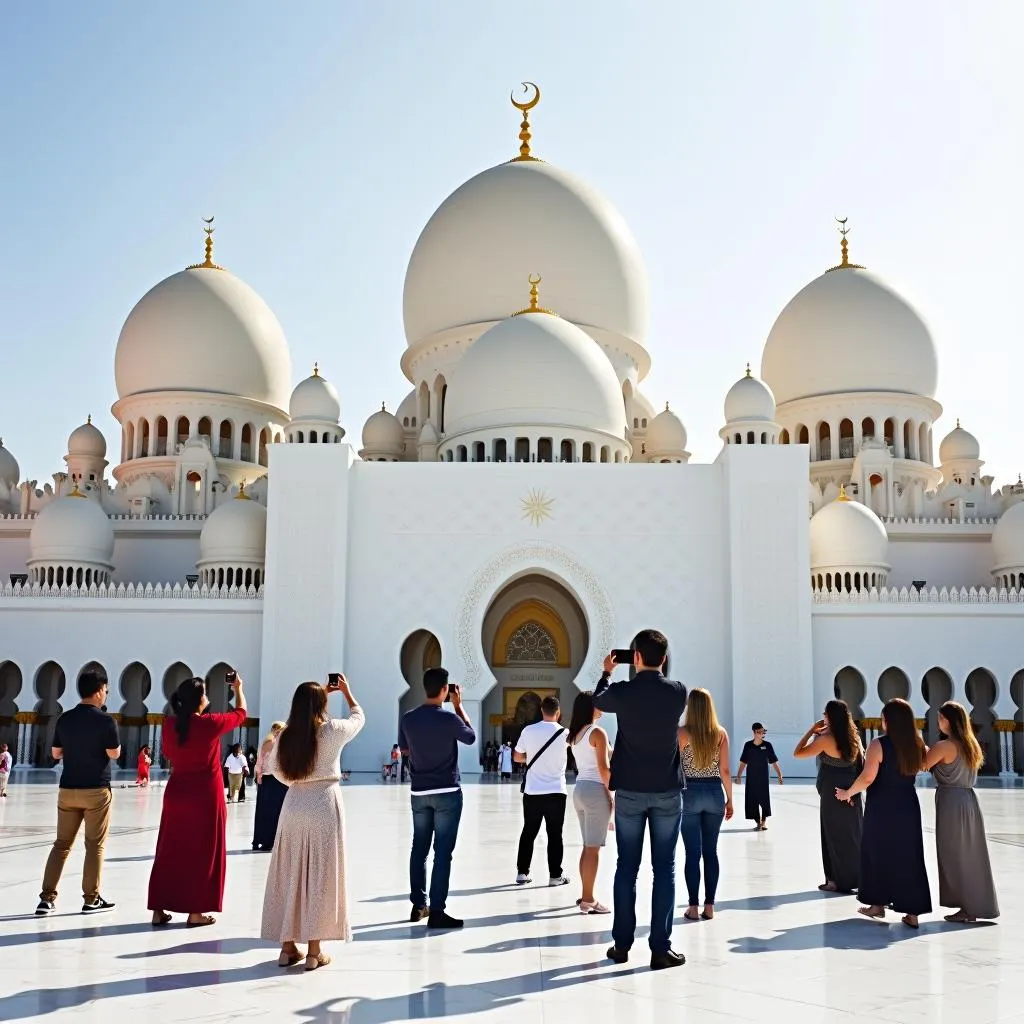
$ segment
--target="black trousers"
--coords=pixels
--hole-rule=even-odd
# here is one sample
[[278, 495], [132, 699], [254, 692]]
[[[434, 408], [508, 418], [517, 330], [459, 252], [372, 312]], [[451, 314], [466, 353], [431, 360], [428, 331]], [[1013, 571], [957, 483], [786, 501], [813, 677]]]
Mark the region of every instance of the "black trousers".
[[549, 878], [562, 877], [563, 841], [562, 835], [566, 805], [566, 794], [524, 795], [523, 800], [524, 823], [518, 850], [517, 871], [521, 874], [529, 874], [535, 841], [539, 833], [542, 823], [546, 826]]

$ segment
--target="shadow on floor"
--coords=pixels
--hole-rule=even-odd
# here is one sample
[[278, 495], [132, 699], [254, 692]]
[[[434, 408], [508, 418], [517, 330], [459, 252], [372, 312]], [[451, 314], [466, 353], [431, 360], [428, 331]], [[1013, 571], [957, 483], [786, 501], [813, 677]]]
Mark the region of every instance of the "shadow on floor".
[[780, 931], [767, 938], [748, 936], [728, 940], [731, 953], [748, 954], [828, 949], [882, 950], [898, 943], [953, 927], [940, 922], [925, 923], [916, 931], [901, 924], [898, 915], [891, 917], [891, 924], [883, 926], [862, 918], [797, 926]]
[[[94, 937], [138, 934], [153, 931], [148, 921], [141, 921], [107, 926], [87, 926], [54, 931], [40, 928], [29, 933], [0, 934], [0, 947], [42, 944], [68, 939], [78, 939]], [[38, 918], [25, 916], [22, 920], [41, 920]], [[0, 919], [0, 924], [5, 920], [19, 920], [19, 918]], [[0, 1020], [9, 1019], [0, 1014]]]
[[[505, 885], [499, 884], [490, 886], [449, 891], [449, 898], [466, 897], [506, 892], [526, 892], [538, 887], [534, 885], [518, 885], [513, 882]], [[360, 900], [359, 903], [375, 904], [395, 902], [409, 902], [408, 891], [400, 894], [378, 896]]]
[[[425, 922], [412, 923], [407, 920], [383, 922], [357, 926], [353, 929], [355, 941], [403, 941], [414, 935], [421, 934], [428, 937], [446, 934], [444, 930], [435, 931], [427, 928]], [[526, 923], [551, 919], [560, 919], [570, 916], [579, 918], [579, 912], [576, 907], [570, 907], [533, 910], [516, 913], [491, 915], [486, 917], [465, 919], [464, 930], [498, 927], [509, 924]]]
[[824, 892], [816, 889], [789, 893], [772, 894], [724, 901], [716, 901], [715, 907], [716, 911], [727, 909], [736, 910], [771, 910], [785, 905], [836, 899], [852, 899], [851, 908], [856, 906], [856, 897], [849, 894], [834, 892]]
[[[556, 949], [560, 948], [603, 944], [610, 945], [611, 918], [607, 917], [608, 927], [600, 930], [567, 934], [533, 936], [496, 942], [488, 945], [464, 950], [469, 954], [486, 954], [505, 953], [520, 949], [541, 948]], [[638, 941], [646, 939], [649, 934], [649, 928], [643, 927], [637, 929], [636, 937]], [[640, 951], [640, 955], [646, 955], [644, 946]]]

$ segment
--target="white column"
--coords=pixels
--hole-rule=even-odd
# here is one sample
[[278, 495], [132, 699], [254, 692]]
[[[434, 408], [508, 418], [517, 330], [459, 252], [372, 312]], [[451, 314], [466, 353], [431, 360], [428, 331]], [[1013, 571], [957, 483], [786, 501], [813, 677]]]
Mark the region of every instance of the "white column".
[[483, 702], [479, 700], [463, 700], [463, 707], [476, 733], [477, 743], [470, 745], [459, 745], [459, 766], [460, 772], [463, 776], [480, 774], [482, 770], [480, 763], [481, 739], [486, 733], [486, 724], [483, 718]]
[[29, 762], [30, 756], [30, 728], [29, 724], [25, 722], [21, 722], [18, 727], [18, 731], [14, 754], [14, 768], [26, 768], [30, 766]]
[[904, 445], [904, 421], [898, 417], [894, 419], [894, 431], [893, 442], [895, 458], [905, 458]]

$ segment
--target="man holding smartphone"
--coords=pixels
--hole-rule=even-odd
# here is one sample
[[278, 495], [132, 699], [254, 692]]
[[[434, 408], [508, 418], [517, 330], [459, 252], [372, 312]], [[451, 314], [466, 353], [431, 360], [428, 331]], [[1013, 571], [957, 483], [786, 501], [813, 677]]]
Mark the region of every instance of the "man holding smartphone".
[[[423, 682], [426, 700], [421, 706], [404, 714], [401, 719], [398, 742], [402, 755], [408, 755], [411, 779], [411, 802], [413, 821], [413, 838], [410, 859], [410, 898], [412, 905], [410, 920], [416, 923], [426, 918], [428, 929], [460, 929], [464, 922], [445, 913], [450, 880], [451, 863], [463, 807], [463, 797], [458, 762], [458, 743], [469, 745], [476, 743], [475, 732], [463, 708], [459, 686], [449, 683], [448, 671], [441, 667], [425, 670]], [[428, 905], [426, 859], [433, 841], [434, 858], [430, 881]], [[442, 706], [450, 699], [452, 713]]]
[[606, 955], [616, 963], [626, 963], [634, 939], [636, 923], [636, 883], [642, 856], [645, 831], [650, 828], [653, 881], [650, 941], [652, 970], [683, 966], [686, 958], [670, 949], [675, 900], [675, 852], [680, 833], [682, 809], [681, 787], [682, 783], [678, 729], [688, 696], [684, 685], [663, 676], [669, 642], [659, 631], [648, 629], [637, 634], [631, 647], [634, 678], [612, 683], [610, 676], [622, 658], [617, 651], [605, 658], [603, 675], [594, 692], [594, 705], [601, 711], [617, 715], [618, 730], [611, 761], [611, 788], [615, 793], [615, 825], [618, 856], [614, 884], [613, 944]]

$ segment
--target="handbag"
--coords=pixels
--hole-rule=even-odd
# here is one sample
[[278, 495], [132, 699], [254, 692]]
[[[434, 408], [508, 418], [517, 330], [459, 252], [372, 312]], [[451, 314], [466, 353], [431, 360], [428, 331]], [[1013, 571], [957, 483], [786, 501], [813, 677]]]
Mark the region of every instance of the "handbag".
[[566, 734], [566, 730], [561, 728], [551, 736], [529, 762], [525, 765], [521, 783], [520, 792], [525, 794], [525, 789], [527, 773], [533, 765], [555, 740]]

